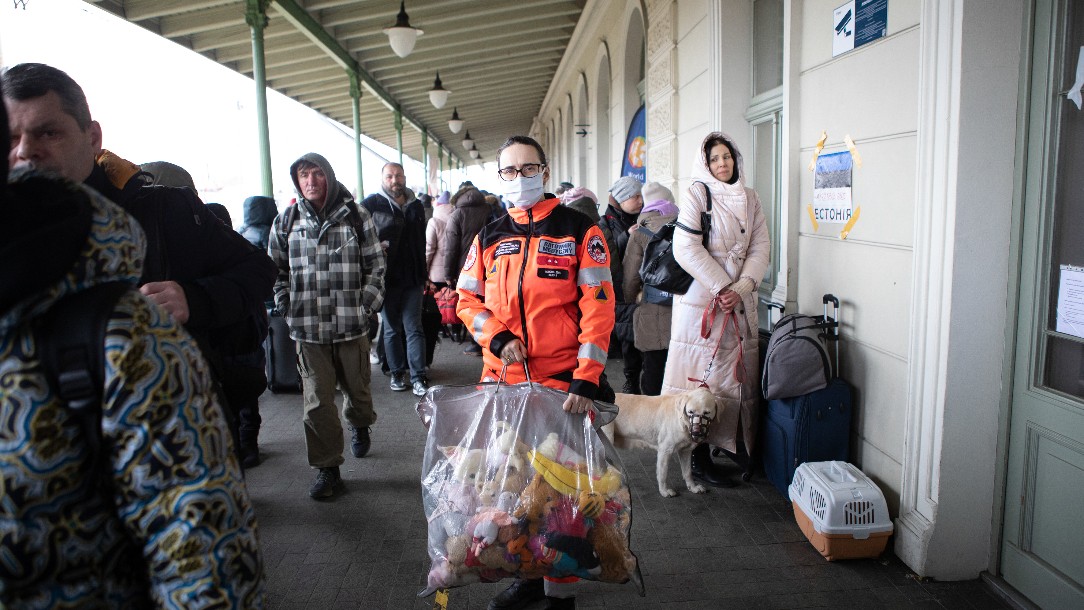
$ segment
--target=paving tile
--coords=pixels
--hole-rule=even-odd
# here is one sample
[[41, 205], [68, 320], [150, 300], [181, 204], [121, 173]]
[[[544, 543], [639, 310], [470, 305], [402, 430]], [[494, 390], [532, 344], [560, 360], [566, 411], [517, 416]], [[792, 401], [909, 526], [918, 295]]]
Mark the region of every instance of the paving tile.
[[[713, 489], [705, 495], [687, 492], [674, 461], [667, 479], [680, 495], [664, 499], [657, 494], [654, 451], [640, 449], [619, 451], [633, 494], [632, 550], [639, 556], [648, 595], [640, 598], [634, 586], [584, 582], [577, 585], [578, 608], [658, 609], [859, 608], [1006, 608], [980, 581], [949, 583], [919, 580], [889, 552], [884, 558], [828, 563], [807, 543], [794, 522], [791, 503], [761, 477], [733, 489]], [[373, 398], [379, 419], [373, 430], [373, 451], [361, 461], [347, 454], [341, 470], [348, 491], [326, 502], [315, 502], [306, 493], [314, 475], [305, 458], [300, 394], [266, 394], [260, 400], [264, 422], [260, 438], [264, 463], [246, 473], [248, 489], [257, 511], [271, 609], [295, 608], [432, 609], [434, 597], [418, 598], [431, 564], [426, 551], [428, 528], [421, 505], [419, 466], [426, 434], [414, 410], [415, 397], [391, 392], [384, 376], [374, 373]], [[461, 346], [446, 340], [439, 344], [431, 379], [435, 383], [468, 383], [478, 379], [480, 360], [460, 354]], [[449, 610], [480, 610], [511, 581], [482, 583], [450, 590]], [[620, 360], [609, 364], [610, 378], [622, 378]]]

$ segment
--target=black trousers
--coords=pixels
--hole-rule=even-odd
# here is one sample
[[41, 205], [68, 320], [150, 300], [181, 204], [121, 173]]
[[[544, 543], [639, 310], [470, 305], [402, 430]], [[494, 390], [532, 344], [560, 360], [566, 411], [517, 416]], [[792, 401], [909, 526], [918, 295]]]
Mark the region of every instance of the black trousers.
[[667, 360], [668, 350], [663, 348], [662, 350], [641, 351], [642, 361], [642, 370], [640, 380], [641, 390], [643, 395], [656, 396], [661, 393], [665, 366]]

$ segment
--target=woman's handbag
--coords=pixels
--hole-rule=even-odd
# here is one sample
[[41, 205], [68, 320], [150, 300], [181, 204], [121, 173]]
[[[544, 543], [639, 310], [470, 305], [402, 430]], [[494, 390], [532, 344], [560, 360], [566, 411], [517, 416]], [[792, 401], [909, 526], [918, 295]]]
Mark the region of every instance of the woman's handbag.
[[692, 233], [701, 234], [703, 245], [707, 247], [710, 233], [712, 200], [708, 187], [702, 183], [707, 199], [707, 211], [701, 214], [701, 230], [695, 230], [675, 222], [664, 225], [656, 234], [642, 227], [641, 229], [652, 235], [645, 249], [644, 257], [640, 270], [641, 279], [645, 285], [670, 294], [686, 294], [693, 280], [692, 276], [679, 265], [674, 256], [673, 247], [673, 234], [676, 227]]

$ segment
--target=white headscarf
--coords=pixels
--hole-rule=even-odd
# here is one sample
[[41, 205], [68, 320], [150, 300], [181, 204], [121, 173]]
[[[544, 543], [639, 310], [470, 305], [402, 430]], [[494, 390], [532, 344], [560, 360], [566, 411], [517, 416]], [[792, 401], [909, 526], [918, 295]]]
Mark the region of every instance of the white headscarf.
[[[745, 223], [747, 215], [747, 198], [745, 192], [743, 158], [732, 138], [721, 132], [711, 132], [704, 138], [698, 150], [698, 163], [692, 168], [692, 179], [703, 183], [707, 185], [715, 204], [725, 206], [740, 222]], [[732, 184], [720, 181], [711, 174], [704, 148], [707, 142], [713, 139], [722, 139], [729, 145], [734, 157], [734, 167], [739, 178]], [[694, 184], [691, 188], [700, 188]]]

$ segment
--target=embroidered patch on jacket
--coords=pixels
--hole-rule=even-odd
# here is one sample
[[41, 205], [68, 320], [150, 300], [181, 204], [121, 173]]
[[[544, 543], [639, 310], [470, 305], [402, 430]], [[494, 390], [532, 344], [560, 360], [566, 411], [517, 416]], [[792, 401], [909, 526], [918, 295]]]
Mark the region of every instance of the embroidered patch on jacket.
[[599, 301], [603, 301], [604, 302], [609, 300], [604, 288], [605, 287], [599, 286], [595, 294], [595, 299]]
[[592, 260], [599, 264], [607, 264], [607, 254], [605, 245], [601, 236], [595, 235], [590, 238], [587, 244], [587, 251]]
[[477, 259], [477, 249], [478, 247], [476, 243], [472, 243], [464, 262], [463, 271], [469, 271], [474, 265]]
[[511, 241], [509, 242], [503, 242], [498, 245], [494, 252], [494, 258], [502, 256], [521, 253], [521, 243], [518, 241]]
[[537, 261], [539, 265], [554, 267], [569, 267], [571, 264], [571, 260], [567, 258], [561, 258], [550, 256], [543, 256], [538, 256]]
[[537, 274], [539, 278], [549, 279], [566, 280], [569, 278], [569, 271], [564, 269], [542, 268], [538, 268]]
[[547, 254], [558, 256], [575, 256], [575, 242], [556, 242], [545, 239], [540, 239], [538, 247], [538, 253]]

